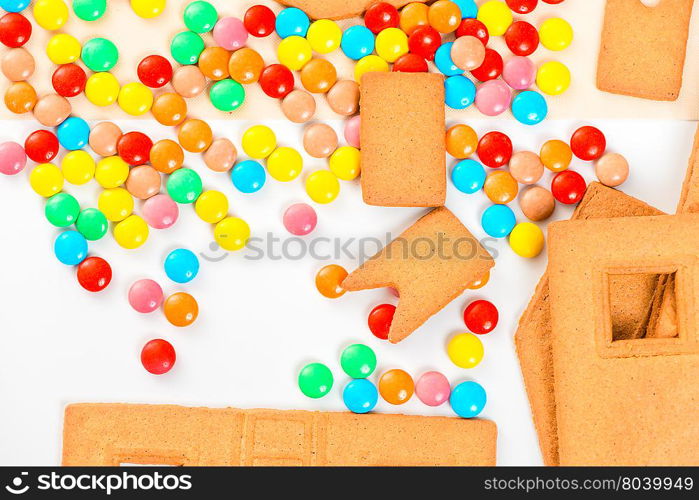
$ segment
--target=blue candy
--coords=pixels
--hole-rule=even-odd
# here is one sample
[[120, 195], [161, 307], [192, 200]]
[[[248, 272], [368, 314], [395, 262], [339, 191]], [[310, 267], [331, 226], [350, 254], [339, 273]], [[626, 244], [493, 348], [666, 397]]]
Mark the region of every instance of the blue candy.
[[484, 230], [489, 236], [496, 238], [502, 238], [508, 236], [516, 224], [516, 217], [512, 210], [507, 205], [497, 204], [489, 207], [484, 211], [481, 219], [481, 223]]
[[266, 180], [266, 174], [264, 169], [261, 164], [253, 160], [247, 160], [237, 164], [231, 171], [231, 178], [234, 185], [238, 190], [244, 193], [253, 193], [262, 188]]
[[78, 265], [87, 257], [88, 249], [88, 244], [86, 239], [80, 232], [70, 230], [60, 233], [57, 237], [54, 244], [54, 251], [57, 258], [61, 263], [72, 266]]
[[72, 116], [63, 121], [57, 128], [56, 133], [59, 142], [66, 150], [76, 150], [84, 148], [88, 144], [90, 129], [86, 121], [81, 118]]
[[445, 86], [445, 101], [448, 106], [454, 109], [464, 109], [471, 105], [474, 102], [476, 94], [476, 88], [474, 83], [468, 78], [462, 75], [446, 77], [444, 84]]
[[307, 33], [310, 23], [309, 17], [300, 9], [292, 7], [293, 8], [286, 8], [280, 11], [276, 18], [275, 27], [277, 33], [281, 38], [285, 38], [294, 35], [305, 37]]
[[453, 410], [457, 415], [463, 418], [471, 418], [475, 417], [481, 413], [487, 401], [487, 397], [486, 392], [482, 386], [476, 382], [470, 381], [459, 383], [452, 391], [450, 397], [450, 403]]
[[452, 182], [457, 189], [463, 193], [472, 194], [482, 189], [486, 178], [486, 173], [484, 168], [478, 161], [471, 159], [464, 159], [456, 164], [453, 169], [451, 175]]
[[450, 0], [457, 4], [461, 11], [462, 19], [467, 18], [477, 18], [478, 8], [474, 0]]
[[198, 274], [200, 265], [197, 256], [191, 251], [187, 249], [175, 249], [166, 258], [164, 264], [165, 272], [170, 279], [178, 283], [186, 283], [192, 281]]
[[511, 107], [513, 114], [518, 121], [527, 125], [534, 125], [539, 123], [547, 117], [548, 109], [547, 102], [543, 95], [536, 91], [529, 90], [520, 93], [513, 99]]
[[447, 42], [440, 46], [435, 53], [434, 62], [440, 72], [447, 76], [463, 75], [463, 70], [457, 67], [454, 63], [451, 57], [451, 48], [454, 42]]
[[375, 406], [378, 400], [378, 393], [377, 389], [373, 383], [366, 379], [354, 379], [345, 386], [343, 393], [343, 399], [344, 403], [349, 410], [355, 413], [366, 413], [372, 410]]
[[347, 57], [354, 60], [358, 60], [367, 55], [373, 52], [375, 44], [375, 38], [373, 33], [366, 26], [360, 25], [355, 25], [344, 31], [341, 41], [341, 48]]
[[30, 0], [0, 0], [0, 8], [8, 12], [17, 13], [22, 11], [28, 7]]

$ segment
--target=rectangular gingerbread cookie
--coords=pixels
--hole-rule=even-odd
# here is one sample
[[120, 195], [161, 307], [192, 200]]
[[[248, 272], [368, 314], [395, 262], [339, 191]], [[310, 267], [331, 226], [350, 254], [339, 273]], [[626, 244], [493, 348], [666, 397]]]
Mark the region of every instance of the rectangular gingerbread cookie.
[[443, 76], [432, 73], [383, 72], [371, 72], [363, 75], [361, 82], [360, 108], [361, 114], [360, 139], [361, 145], [361, 184], [364, 201], [369, 205], [399, 207], [434, 207], [444, 205], [446, 196], [445, 116]]

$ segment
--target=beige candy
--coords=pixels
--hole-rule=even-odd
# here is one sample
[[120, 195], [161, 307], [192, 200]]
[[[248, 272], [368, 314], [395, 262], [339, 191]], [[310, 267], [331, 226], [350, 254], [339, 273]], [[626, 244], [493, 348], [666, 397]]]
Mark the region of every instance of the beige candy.
[[457, 67], [466, 71], [471, 71], [476, 69], [482, 65], [486, 55], [485, 47], [479, 39], [473, 36], [461, 36], [454, 41], [450, 52], [452, 60]]
[[204, 90], [206, 86], [206, 77], [198, 67], [193, 65], [188, 65], [177, 68], [174, 73], [171, 82], [175, 91], [183, 97], [188, 98], [192, 98], [201, 94]]
[[337, 113], [344, 116], [350, 116], [356, 114], [359, 108], [359, 99], [360, 93], [359, 86], [354, 80], [340, 80], [333, 86], [327, 94], [328, 103], [332, 110]]
[[519, 199], [519, 203], [523, 213], [527, 218], [535, 222], [544, 220], [551, 216], [555, 208], [555, 199], [550, 191], [540, 186], [531, 186], [522, 192]]
[[233, 166], [237, 157], [237, 150], [233, 143], [229, 139], [223, 138], [219, 138], [214, 140], [203, 156], [206, 165], [212, 170], [219, 172], [228, 172]]
[[629, 166], [627, 160], [621, 155], [617, 153], [608, 153], [601, 157], [595, 166], [595, 172], [600, 182], [605, 185], [611, 187], [615, 187], [625, 182], [629, 174]]
[[316, 158], [325, 158], [331, 155], [337, 147], [338, 143], [338, 138], [336, 132], [329, 125], [321, 123], [317, 123], [310, 126], [305, 130], [303, 138], [303, 144], [304, 148], [308, 154]]
[[122, 135], [122, 131], [117, 125], [112, 122], [101, 122], [94, 126], [91, 131], [89, 137], [89, 144], [93, 151], [99, 155], [105, 157], [115, 155], [117, 152], [117, 142]]
[[39, 99], [33, 109], [34, 117], [43, 125], [49, 127], [53, 127], [57, 126], [70, 116], [72, 109], [71, 105], [67, 99], [57, 94], [49, 94]]
[[26, 80], [31, 77], [35, 69], [35, 61], [33, 56], [25, 49], [23, 47], [10, 49], [3, 57], [1, 63], [2, 72], [8, 80], [15, 82]]
[[284, 114], [289, 120], [295, 123], [304, 123], [311, 119], [314, 115], [316, 110], [316, 103], [314, 98], [308, 91], [297, 89], [291, 92], [282, 100], [281, 107]]
[[127, 190], [136, 198], [144, 200], [149, 198], [159, 193], [161, 185], [161, 177], [157, 170], [149, 165], [142, 165], [131, 168], [130, 172], [125, 184]]
[[534, 184], [540, 180], [543, 175], [544, 167], [538, 155], [529, 151], [520, 151], [512, 155], [509, 164], [509, 169], [512, 176], [521, 184]]

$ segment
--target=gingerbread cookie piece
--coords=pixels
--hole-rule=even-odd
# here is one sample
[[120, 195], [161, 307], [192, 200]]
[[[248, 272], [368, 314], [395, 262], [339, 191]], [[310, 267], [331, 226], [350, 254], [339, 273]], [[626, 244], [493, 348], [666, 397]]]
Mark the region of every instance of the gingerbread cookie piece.
[[364, 201], [370, 205], [402, 207], [431, 207], [444, 205], [446, 197], [445, 116], [443, 76], [431, 73], [371, 72], [362, 76], [360, 105], [361, 113], [360, 139], [361, 145], [361, 183]]
[[428, 319], [457, 297], [473, 282], [482, 278], [494, 264], [493, 259], [477, 240], [448, 209], [441, 206], [421, 218], [377, 254], [348, 276], [341, 285], [345, 290], [353, 291], [383, 287], [393, 287], [398, 290], [400, 298], [389, 332], [388, 340], [393, 343], [399, 342], [408, 336]]
[[597, 72], [597, 87], [602, 91], [661, 101], [672, 101], [677, 99], [680, 92], [689, 32], [689, 26], [694, 0], [661, 0], [657, 6], [648, 7], [639, 0], [607, 0]]
[[[276, 0], [282, 4], [291, 7], [295, 7], [299, 8], [305, 12], [313, 19], [331, 19], [336, 20], [359, 16], [363, 14], [366, 9], [376, 2], [376, 0]], [[399, 9], [408, 3], [415, 2], [423, 3], [428, 0], [383, 0], [393, 5]]]

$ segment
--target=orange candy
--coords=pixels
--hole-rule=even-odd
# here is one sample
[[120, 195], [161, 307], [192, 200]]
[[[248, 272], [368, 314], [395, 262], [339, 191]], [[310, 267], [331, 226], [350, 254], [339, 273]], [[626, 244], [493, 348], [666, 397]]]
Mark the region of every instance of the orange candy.
[[428, 18], [429, 24], [439, 32], [445, 34], [455, 31], [461, 22], [461, 12], [460, 8], [455, 2], [448, 0], [438, 0], [431, 5], [428, 9]]
[[429, 25], [428, 16], [428, 6], [423, 3], [414, 2], [406, 5], [400, 12], [399, 24], [402, 31], [409, 35], [417, 28], [421, 26], [425, 26]]
[[237, 82], [243, 84], [249, 84], [257, 82], [265, 65], [264, 61], [258, 52], [250, 48], [244, 47], [234, 52], [229, 58], [228, 68], [231, 78]]
[[485, 193], [492, 202], [496, 204], [506, 204], [514, 200], [518, 192], [518, 183], [508, 171], [497, 170], [488, 174], [483, 188]]
[[389, 403], [395, 405], [405, 404], [412, 396], [414, 392], [414, 383], [412, 378], [406, 371], [399, 369], [393, 369], [384, 373], [379, 380], [378, 387], [380, 393], [383, 399]]
[[180, 145], [173, 141], [168, 139], [164, 139], [153, 144], [150, 153], [150, 163], [155, 169], [162, 173], [169, 174], [182, 167], [184, 160], [184, 153]]
[[448, 153], [452, 156], [459, 159], [464, 159], [468, 158], [476, 151], [478, 143], [478, 137], [476, 133], [470, 126], [463, 124], [458, 124], [449, 128], [446, 133], [446, 148]]
[[154, 100], [151, 111], [156, 120], [162, 125], [171, 126], [179, 125], [185, 119], [187, 112], [187, 105], [184, 99], [179, 95], [175, 93], [165, 93], [160, 95]]
[[178, 139], [181, 146], [187, 151], [196, 153], [205, 151], [211, 144], [213, 140], [213, 134], [209, 125], [204, 121], [196, 119], [189, 119], [181, 125], [178, 135]]
[[348, 273], [342, 266], [336, 265], [335, 264], [326, 266], [319, 270], [315, 279], [316, 286], [319, 292], [324, 296], [328, 298], [338, 298], [344, 295], [345, 291], [341, 286], [342, 281], [347, 277]]
[[18, 114], [26, 113], [33, 109], [37, 101], [37, 95], [35, 90], [31, 85], [26, 82], [14, 82], [6, 91], [4, 99], [6, 106], [11, 112]]
[[548, 140], [542, 147], [540, 151], [540, 158], [545, 167], [554, 172], [560, 172], [568, 168], [572, 159], [572, 150], [568, 144], [559, 140]]
[[191, 325], [197, 319], [199, 310], [197, 301], [189, 293], [179, 292], [171, 295], [165, 300], [163, 305], [164, 313], [168, 321], [173, 325], [179, 327], [183, 327]]
[[203, 74], [210, 79], [216, 81], [229, 77], [229, 65], [230, 53], [222, 47], [206, 47], [199, 57], [198, 65]]
[[487, 271], [485, 275], [482, 277], [471, 283], [467, 288], [472, 290], [476, 290], [482, 288], [489, 282], [490, 276], [490, 271]]
[[313, 93], [323, 93], [328, 92], [337, 80], [337, 71], [333, 64], [326, 60], [318, 58], [319, 59], [313, 59], [304, 65], [300, 74], [301, 81], [305, 89]]

